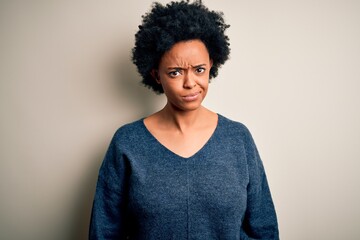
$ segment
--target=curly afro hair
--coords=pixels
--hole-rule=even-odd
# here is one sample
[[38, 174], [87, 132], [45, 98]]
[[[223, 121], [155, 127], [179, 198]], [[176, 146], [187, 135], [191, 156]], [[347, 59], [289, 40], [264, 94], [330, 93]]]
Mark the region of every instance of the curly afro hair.
[[201, 40], [205, 45], [213, 62], [213, 65], [210, 71], [210, 78], [216, 77], [220, 66], [229, 58], [230, 49], [229, 39], [225, 32], [229, 25], [225, 24], [222, 12], [211, 11], [203, 5], [201, 1], [195, 1], [190, 4], [188, 0], [187, 1], [171, 2], [165, 6], [157, 2], [153, 3], [151, 11], [142, 16], [143, 20], [135, 37], [135, 46], [132, 50], [132, 61], [137, 67], [138, 71], [142, 77], [142, 83], [149, 88], [160, 94], [164, 92], [162, 86], [155, 81], [151, 74], [151, 69], [157, 69], [161, 58], [173, 45], [181, 41], [197, 39]]

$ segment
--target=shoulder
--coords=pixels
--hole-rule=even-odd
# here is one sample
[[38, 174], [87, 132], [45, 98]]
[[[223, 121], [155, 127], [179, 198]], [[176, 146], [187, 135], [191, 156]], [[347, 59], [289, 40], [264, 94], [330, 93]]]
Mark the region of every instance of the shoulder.
[[221, 141], [225, 141], [229, 144], [233, 144], [240, 145], [249, 151], [253, 151], [257, 148], [256, 147], [254, 140], [250, 131], [246, 125], [240, 122], [232, 120], [219, 114], [219, 124], [218, 124], [220, 136], [219, 140]]
[[133, 133], [135, 131], [139, 131], [142, 127], [143, 122], [143, 118], [132, 122], [128, 123], [125, 124], [120, 127], [116, 130], [115, 135], [124, 135]]
[[246, 157], [248, 161], [248, 164], [258, 166], [262, 166], [261, 160], [254, 140], [248, 128], [242, 123], [235, 121], [229, 119], [223, 116], [219, 115], [219, 126], [220, 124], [222, 129], [221, 131], [222, 133], [226, 132], [226, 136], [223, 135], [220, 139], [220, 141], [224, 141], [224, 139], [228, 138], [227, 144], [234, 146], [237, 150], [239, 148], [245, 151]]
[[219, 126], [223, 132], [227, 133], [231, 135], [236, 135], [248, 138], [250, 137], [251, 139], [251, 134], [249, 130], [243, 123], [236, 121], [230, 119], [226, 117], [219, 114]]
[[115, 144], [135, 143], [139, 141], [139, 139], [143, 139], [146, 137], [146, 133], [143, 122], [143, 118], [135, 121], [125, 124], [117, 129], [114, 134], [112, 139], [112, 143]]

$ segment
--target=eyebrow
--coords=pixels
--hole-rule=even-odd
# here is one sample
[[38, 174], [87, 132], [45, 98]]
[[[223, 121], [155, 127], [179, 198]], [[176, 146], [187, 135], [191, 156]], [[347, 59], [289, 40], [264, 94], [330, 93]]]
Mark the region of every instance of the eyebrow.
[[[204, 64], [201, 64], [193, 66], [191, 65], [192, 68], [196, 68], [206, 66], [205, 62]], [[167, 69], [169, 70], [174, 69], [178, 69], [182, 70], [186, 68], [178, 67], [168, 67]]]

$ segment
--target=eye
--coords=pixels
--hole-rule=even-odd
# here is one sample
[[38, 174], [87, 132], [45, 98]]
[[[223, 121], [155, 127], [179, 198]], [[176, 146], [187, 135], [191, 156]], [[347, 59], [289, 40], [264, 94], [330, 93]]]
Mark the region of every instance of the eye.
[[199, 73], [203, 73], [207, 70], [206, 69], [202, 67], [198, 67], [197, 69], [196, 67], [196, 72]]
[[173, 78], [177, 77], [177, 76], [181, 75], [181, 74], [180, 70], [175, 70], [170, 72], [169, 71], [168, 75]]

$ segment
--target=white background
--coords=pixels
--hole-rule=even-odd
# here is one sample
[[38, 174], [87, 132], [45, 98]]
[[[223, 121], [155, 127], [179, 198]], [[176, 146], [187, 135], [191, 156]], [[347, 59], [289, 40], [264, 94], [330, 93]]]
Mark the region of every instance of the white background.
[[[130, 60], [135, 34], [143, 13], [149, 10], [151, 1], [79, 1], [4, 0], [0, 2], [0, 224], [0, 239], [55, 240], [74, 239], [86, 239], [98, 170], [112, 135], [118, 127], [160, 109], [164, 103], [164, 97], [155, 95], [139, 84], [140, 78]], [[231, 43], [231, 58], [212, 82], [205, 106], [230, 118], [245, 123], [252, 133], [264, 162], [277, 211], [282, 240], [360, 239], [360, 93], [360, 2], [347, 0], [273, 0], [222, 1], [208, 0], [204, 3], [211, 9], [223, 11], [230, 28], [227, 32]]]

